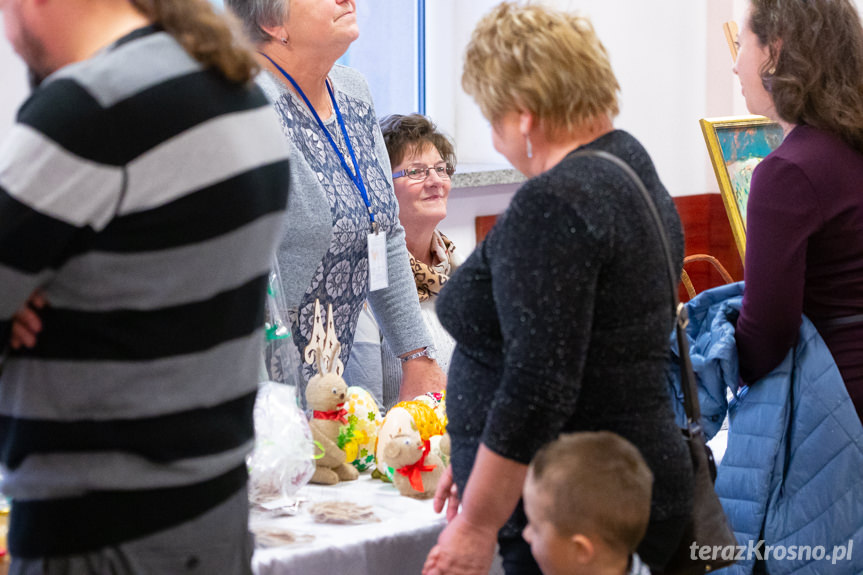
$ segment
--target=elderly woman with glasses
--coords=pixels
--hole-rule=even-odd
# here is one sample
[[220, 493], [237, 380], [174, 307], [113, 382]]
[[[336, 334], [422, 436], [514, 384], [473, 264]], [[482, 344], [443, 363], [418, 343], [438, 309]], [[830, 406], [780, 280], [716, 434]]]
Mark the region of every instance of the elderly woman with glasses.
[[[405, 359], [400, 394], [405, 398], [442, 389], [446, 378], [430, 354], [432, 340], [422, 319], [405, 244], [404, 231], [397, 218], [398, 206], [392, 187], [392, 171], [367, 84], [358, 72], [335, 63], [358, 36], [355, 0], [226, 0], [225, 4], [240, 19], [259, 52], [263, 71], [258, 81], [274, 105], [292, 153], [292, 179], [284, 232], [277, 254], [285, 299], [289, 307], [294, 340], [301, 354], [312, 337], [315, 299], [332, 306], [342, 362], [348, 363], [358, 318], [367, 298], [394, 353]], [[314, 365], [304, 365], [304, 381], [315, 373]], [[260, 150], [262, 164], [267, 162], [267, 150]]]
[[[435, 311], [435, 303], [440, 290], [458, 266], [454, 245], [437, 227], [447, 214], [447, 202], [456, 160], [453, 145], [428, 118], [418, 114], [387, 116], [380, 123], [393, 171], [393, 183], [399, 206], [399, 218], [405, 231], [405, 237], [424, 322], [433, 339], [437, 362], [443, 370], [447, 370], [454, 346], [453, 340], [440, 324]], [[395, 355], [386, 339], [382, 339], [373, 315], [366, 306], [358, 324], [351, 359], [346, 369], [345, 377], [349, 384], [369, 389], [388, 409], [398, 400], [401, 362]]]

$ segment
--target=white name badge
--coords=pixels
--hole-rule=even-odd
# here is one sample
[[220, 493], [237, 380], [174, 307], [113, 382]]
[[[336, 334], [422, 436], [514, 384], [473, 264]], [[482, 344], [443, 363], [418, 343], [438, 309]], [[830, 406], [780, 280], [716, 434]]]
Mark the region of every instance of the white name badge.
[[368, 234], [369, 287], [370, 291], [388, 288], [388, 278], [386, 234], [382, 230], [377, 233]]

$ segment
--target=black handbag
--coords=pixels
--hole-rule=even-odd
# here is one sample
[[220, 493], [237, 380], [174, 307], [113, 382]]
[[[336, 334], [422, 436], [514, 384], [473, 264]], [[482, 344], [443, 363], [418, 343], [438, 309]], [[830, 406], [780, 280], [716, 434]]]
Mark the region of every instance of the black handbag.
[[[654, 223], [666, 257], [671, 288], [671, 302], [679, 351], [681, 379], [687, 425], [682, 431], [691, 456], [694, 475], [694, 493], [692, 514], [679, 546], [664, 571], [664, 575], [697, 575], [733, 564], [734, 559], [722, 559], [737, 553], [728, 553], [727, 548], [736, 549], [737, 541], [730, 527], [714, 487], [716, 468], [712, 453], [707, 444], [700, 422], [701, 417], [696, 384], [689, 354], [689, 345], [685, 330], [688, 320], [686, 309], [679, 301], [677, 289], [678, 281], [668, 239], [658, 211], [648, 191], [634, 170], [618, 157], [604, 151], [582, 150], [574, 155], [598, 157], [612, 163], [624, 172], [637, 187]], [[710, 553], [700, 554], [701, 549], [709, 547]], [[717, 547], [726, 553], [714, 553]]]

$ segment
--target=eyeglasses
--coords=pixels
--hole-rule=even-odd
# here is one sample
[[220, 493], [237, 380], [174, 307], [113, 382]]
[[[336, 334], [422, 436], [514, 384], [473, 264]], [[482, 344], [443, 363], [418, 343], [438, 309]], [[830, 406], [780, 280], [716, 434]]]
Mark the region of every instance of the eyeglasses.
[[454, 166], [446, 162], [439, 162], [429, 167], [422, 164], [411, 164], [406, 168], [392, 174], [392, 178], [395, 179], [405, 176], [412, 180], [423, 181], [427, 178], [430, 171], [434, 170], [438, 177], [447, 181], [454, 174], [455, 170]]

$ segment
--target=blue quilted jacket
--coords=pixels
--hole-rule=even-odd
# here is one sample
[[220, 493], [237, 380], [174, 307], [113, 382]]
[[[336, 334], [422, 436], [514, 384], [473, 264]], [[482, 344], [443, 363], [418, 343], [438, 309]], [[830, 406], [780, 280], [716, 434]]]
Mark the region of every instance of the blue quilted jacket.
[[[863, 574], [863, 429], [830, 352], [810, 321], [804, 317], [797, 345], [775, 370], [751, 386], [739, 386], [734, 324], [742, 304], [743, 282], [704, 291], [687, 304], [690, 320], [687, 331], [690, 341], [691, 357], [698, 380], [703, 426], [708, 437], [713, 437], [728, 414], [729, 430], [727, 449], [720, 465], [715, 487], [739, 543], [738, 562], [721, 573], [750, 575], [759, 556], [764, 558], [769, 574]], [[677, 365], [669, 373], [671, 390], [679, 417], [684, 417]], [[672, 337], [672, 349], [676, 360], [676, 340]]]

